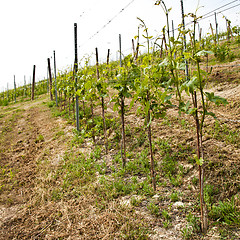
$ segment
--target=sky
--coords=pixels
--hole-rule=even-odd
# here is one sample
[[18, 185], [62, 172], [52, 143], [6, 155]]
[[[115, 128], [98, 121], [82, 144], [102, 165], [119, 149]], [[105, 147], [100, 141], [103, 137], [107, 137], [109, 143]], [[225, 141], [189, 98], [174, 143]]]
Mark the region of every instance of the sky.
[[[119, 34], [121, 34], [122, 44], [122, 50], [124, 55], [131, 53], [132, 40], [137, 34], [140, 21], [136, 18], [138, 17], [145, 21], [150, 35], [156, 37], [160, 34], [162, 29], [166, 23], [165, 15], [161, 6], [154, 5], [155, 0], [83, 0], [0, 0], [0, 67], [1, 71], [0, 78], [0, 92], [4, 91], [13, 87], [14, 77], [15, 76], [17, 86], [24, 85], [24, 75], [27, 83], [30, 83], [33, 72], [33, 65], [36, 65], [36, 80], [38, 81], [47, 77], [47, 58], [51, 58], [51, 65], [53, 68], [53, 50], [56, 54], [56, 61], [57, 71], [64, 71], [71, 68], [74, 60], [74, 23], [77, 23], [78, 29], [78, 57], [79, 61], [85, 57], [91, 56], [91, 64], [95, 64], [95, 48], [98, 48], [100, 62], [106, 61], [108, 48], [110, 51], [110, 59], [114, 60], [118, 57], [119, 41]], [[197, 15], [200, 16], [216, 10], [217, 16], [217, 20], [220, 31], [226, 31], [226, 22], [224, 17], [228, 18], [231, 22], [232, 26], [239, 25], [240, 9], [240, 0], [183, 0], [184, 10], [185, 14], [197, 11]], [[167, 9], [172, 8], [169, 14], [169, 20], [173, 21], [175, 29], [181, 22], [181, 9], [180, 0], [164, 0]], [[210, 22], [215, 28], [215, 17], [210, 14], [204, 19], [199, 21], [199, 25], [203, 30], [203, 34], [210, 32]], [[186, 17], [185, 22], [188, 23], [192, 20]], [[144, 42], [143, 36], [140, 41]]]

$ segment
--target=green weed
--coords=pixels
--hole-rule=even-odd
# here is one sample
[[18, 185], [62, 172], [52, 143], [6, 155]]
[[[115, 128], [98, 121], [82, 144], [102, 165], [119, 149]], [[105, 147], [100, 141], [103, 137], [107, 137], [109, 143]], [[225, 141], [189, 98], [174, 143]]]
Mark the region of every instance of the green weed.
[[159, 216], [160, 215], [160, 211], [158, 205], [154, 204], [156, 203], [150, 202], [147, 207], [149, 211], [150, 211], [152, 215]]
[[92, 152], [90, 154], [90, 158], [94, 160], [97, 160], [101, 158], [101, 154], [103, 151], [101, 147], [100, 146], [96, 146]]
[[137, 198], [134, 196], [132, 196], [130, 200], [131, 205], [136, 206], [134, 207], [138, 207], [140, 205], [141, 201], [141, 199]]
[[62, 130], [58, 132], [54, 135], [57, 137], [59, 137], [65, 135], [65, 132]]
[[236, 205], [235, 204], [234, 198], [233, 196], [231, 200], [221, 201], [213, 205], [211, 211], [209, 212], [209, 216], [215, 221], [225, 223], [230, 225], [233, 224], [240, 226], [240, 212]]
[[137, 138], [137, 145], [140, 147], [144, 144], [147, 138], [146, 133], [144, 132], [140, 132], [139, 136]]
[[75, 129], [73, 130], [74, 134], [74, 135], [71, 142], [73, 147], [73, 145], [82, 145], [84, 143], [85, 139], [84, 131], [80, 131], [80, 132]]
[[171, 226], [172, 226], [172, 224], [170, 220], [166, 220], [164, 221], [163, 222], [163, 227], [167, 229], [168, 228]]
[[174, 176], [169, 175], [169, 177], [170, 181], [173, 186], [177, 187], [181, 185], [182, 185], [183, 182], [182, 177], [180, 174], [178, 174]]
[[178, 192], [172, 192], [170, 196], [170, 200], [173, 202], [177, 202], [179, 200], [179, 196]]
[[213, 185], [209, 184], [205, 184], [204, 189], [204, 198], [207, 205], [208, 203], [209, 208], [212, 205], [213, 201], [214, 195], [218, 193], [218, 188], [215, 188]]
[[56, 107], [56, 103], [53, 101], [51, 101], [47, 103], [47, 106], [50, 108], [54, 107], [55, 105]]
[[35, 143], [44, 142], [44, 138], [43, 135], [39, 134], [35, 140]]
[[186, 217], [187, 223], [186, 227], [185, 227], [181, 230], [183, 239], [187, 239], [186, 240], [190, 239], [194, 239], [194, 234], [195, 234], [199, 232], [200, 232], [200, 222], [199, 218], [195, 217], [190, 211], [189, 213]]
[[238, 146], [240, 146], [239, 144], [240, 142], [240, 131], [238, 130], [233, 130], [229, 128], [227, 124], [223, 124], [218, 121], [216, 121], [214, 125], [214, 128], [209, 131], [212, 136], [217, 139], [226, 141], [227, 143], [234, 144]]
[[196, 186], [198, 184], [199, 180], [196, 176], [194, 176], [191, 181], [192, 181], [192, 184]]
[[166, 220], [170, 220], [171, 218], [171, 217], [168, 211], [164, 209], [161, 213], [162, 217]]
[[218, 61], [223, 62], [228, 59], [230, 61], [234, 60], [235, 56], [234, 54], [226, 43], [224, 44], [215, 46], [213, 49], [214, 53], [214, 55], [217, 59]]

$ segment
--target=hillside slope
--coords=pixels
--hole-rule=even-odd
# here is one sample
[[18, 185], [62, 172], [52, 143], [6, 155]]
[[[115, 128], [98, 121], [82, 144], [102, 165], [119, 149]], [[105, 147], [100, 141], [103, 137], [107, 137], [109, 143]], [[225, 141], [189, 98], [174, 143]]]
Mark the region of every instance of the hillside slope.
[[[101, 134], [97, 138], [96, 147], [90, 138], [85, 138], [75, 133], [74, 128], [66, 119], [60, 117], [61, 113], [49, 103], [46, 95], [34, 101], [15, 104], [5, 107], [1, 107], [0, 120], [0, 239], [184, 239], [200, 239], [201, 235], [199, 231], [199, 207], [197, 177], [197, 167], [192, 156], [196, 148], [194, 123], [194, 119], [189, 121], [189, 116], [179, 116], [176, 109], [169, 110], [166, 118], [152, 122], [154, 139], [154, 151], [157, 164], [158, 183], [155, 194], [150, 184], [149, 173], [147, 142], [141, 116], [137, 116], [134, 109], [127, 113], [126, 119], [127, 127], [127, 153], [128, 163], [125, 170], [121, 169], [119, 122], [116, 114], [109, 107], [107, 114], [109, 121], [109, 153], [104, 155], [104, 147]], [[219, 119], [216, 121], [210, 118], [206, 122], [206, 129], [204, 140], [204, 148], [207, 162], [206, 171], [206, 201], [210, 210], [210, 224], [208, 234], [203, 239], [240, 239], [239, 222], [233, 222], [239, 218], [240, 206], [239, 188], [240, 178], [240, 144], [239, 140], [240, 112], [240, 87], [236, 84], [223, 82], [215, 91], [220, 95], [228, 99], [229, 103], [227, 107], [221, 106], [213, 109]], [[221, 210], [219, 201], [233, 208], [222, 214], [233, 214], [228, 223], [218, 214]]]

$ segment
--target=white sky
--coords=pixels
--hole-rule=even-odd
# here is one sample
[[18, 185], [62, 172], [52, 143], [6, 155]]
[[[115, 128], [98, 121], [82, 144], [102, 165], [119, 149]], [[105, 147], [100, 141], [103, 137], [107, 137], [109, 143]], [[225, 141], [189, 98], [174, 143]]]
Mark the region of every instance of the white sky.
[[[125, 54], [131, 52], [131, 40], [137, 34], [137, 30], [139, 23], [138, 17], [144, 20], [149, 30], [150, 34], [155, 37], [160, 34], [163, 27], [166, 23], [165, 15], [161, 7], [154, 5], [155, 0], [135, 0], [109, 24], [98, 33], [95, 37], [88, 41], [89, 38], [93, 35], [121, 11], [121, 10], [133, 0], [66, 0], [0, 0], [0, 66], [1, 70], [0, 79], [0, 92], [7, 88], [7, 82], [9, 85], [9, 89], [13, 87], [13, 77], [15, 74], [17, 86], [23, 85], [25, 75], [28, 84], [32, 75], [34, 63], [36, 66], [36, 79], [40, 80], [47, 76], [47, 58], [53, 56], [53, 50], [56, 50], [56, 62], [58, 70], [63, 70], [72, 65], [74, 58], [74, 23], [78, 23], [78, 58], [80, 59], [86, 54], [90, 55], [95, 52], [95, 48], [98, 47], [100, 61], [105, 61], [108, 47], [111, 52], [111, 59], [116, 59], [118, 48], [119, 33], [122, 35], [122, 49]], [[223, 12], [222, 14], [218, 12], [235, 5], [239, 4], [240, 1], [228, 0], [183, 0], [185, 14], [195, 11], [198, 5], [203, 7], [198, 10], [198, 15], [203, 15], [224, 5], [233, 2], [233, 3], [216, 11], [220, 29], [225, 31], [226, 27], [223, 15], [232, 21], [232, 26], [239, 24], [239, 18], [240, 6], [231, 9]], [[175, 28], [181, 21], [181, 13], [180, 0], [165, 0], [166, 8], [172, 8], [168, 18], [174, 21]], [[213, 16], [199, 22], [205, 34], [209, 31], [209, 25], [210, 21], [215, 27], [215, 20]], [[51, 64], [53, 68], [53, 58], [51, 58]], [[91, 62], [95, 63], [95, 57]], [[190, 18], [184, 21], [189, 22]]]

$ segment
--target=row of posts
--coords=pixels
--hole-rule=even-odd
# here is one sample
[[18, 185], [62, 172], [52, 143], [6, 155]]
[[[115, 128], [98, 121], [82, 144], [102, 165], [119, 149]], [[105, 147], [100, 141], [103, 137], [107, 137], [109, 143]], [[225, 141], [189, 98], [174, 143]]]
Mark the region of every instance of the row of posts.
[[[77, 80], [78, 62], [77, 41], [77, 23], [74, 23], [74, 37], [75, 49], [74, 70], [75, 80], [75, 88], [77, 92]], [[50, 58], [47, 59], [48, 65], [48, 73], [47, 82], [49, 78], [49, 81], [47, 85], [49, 91], [50, 88], [50, 99], [53, 100], [53, 95], [51, 90], [52, 88], [52, 78], [50, 62]], [[58, 106], [57, 85], [56, 77], [57, 79], [56, 70], [56, 64], [55, 51], [53, 51], [54, 61], [54, 67], [55, 87], [55, 96], [56, 106]], [[33, 69], [32, 87], [31, 96], [31, 100], [34, 100], [35, 77], [36, 66], [34, 64]], [[79, 108], [78, 97], [76, 94], [76, 120], [77, 130], [79, 130]], [[180, 0], [181, 4], [182, 18], [182, 22], [183, 30], [185, 30], [184, 11], [183, 4], [183, 0]], [[218, 26], [216, 13], [215, 11], [215, 16], [216, 36], [216, 43], [218, 43]], [[121, 35], [119, 35], [120, 65], [121, 67]], [[185, 60], [186, 66], [186, 70], [185, 68], [187, 78], [189, 74], [188, 65], [188, 64], [187, 60]], [[14, 76], [14, 88], [15, 92], [14, 97], [16, 103], [16, 87], [15, 74]], [[184, 33], [184, 50], [186, 50], [186, 37]], [[174, 29], [173, 20], [172, 22], [172, 26], [173, 38], [174, 36]], [[210, 26], [213, 32], [212, 26], [211, 23]], [[25, 75], [24, 77], [24, 82], [25, 80]], [[200, 38], [201, 34], [199, 34]], [[201, 28], [200, 31], [201, 33]]]

